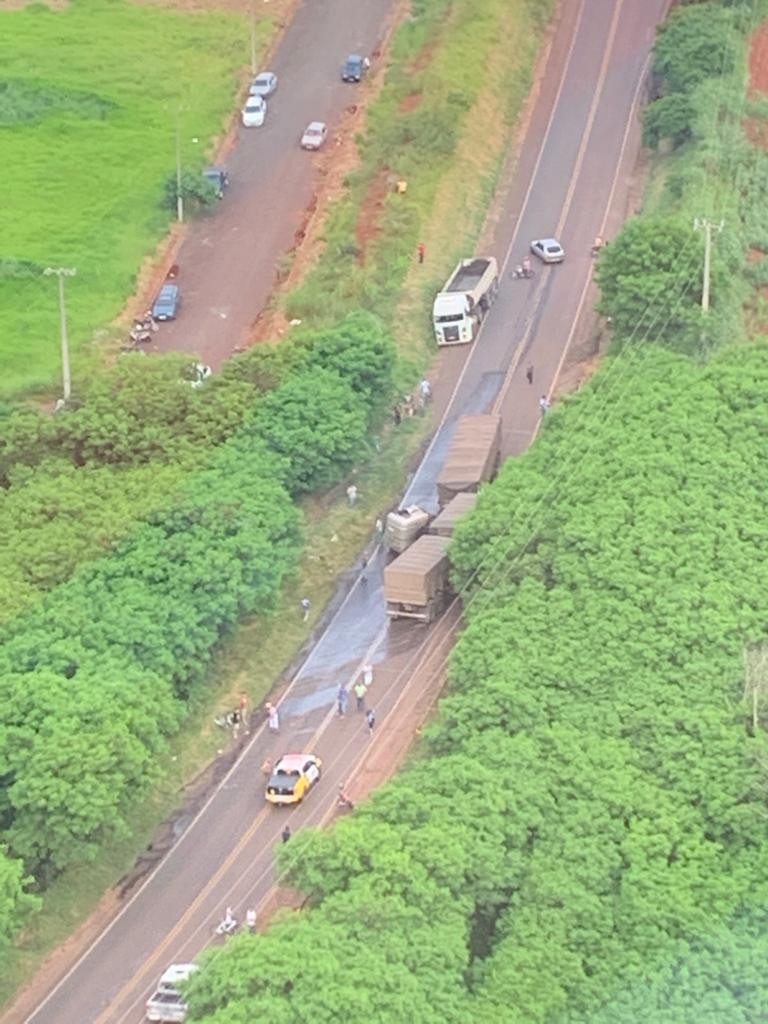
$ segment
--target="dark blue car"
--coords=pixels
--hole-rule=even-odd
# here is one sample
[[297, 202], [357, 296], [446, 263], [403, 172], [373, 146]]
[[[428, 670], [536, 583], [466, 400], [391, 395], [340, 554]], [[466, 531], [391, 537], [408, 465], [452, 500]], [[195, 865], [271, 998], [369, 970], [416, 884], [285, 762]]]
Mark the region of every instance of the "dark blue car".
[[369, 61], [362, 56], [353, 54], [348, 56], [342, 68], [341, 77], [344, 82], [359, 83], [367, 70], [369, 66]]
[[181, 299], [179, 287], [175, 284], [167, 283], [162, 288], [152, 308], [152, 315], [155, 320], [160, 321], [166, 321], [175, 319], [179, 310]]

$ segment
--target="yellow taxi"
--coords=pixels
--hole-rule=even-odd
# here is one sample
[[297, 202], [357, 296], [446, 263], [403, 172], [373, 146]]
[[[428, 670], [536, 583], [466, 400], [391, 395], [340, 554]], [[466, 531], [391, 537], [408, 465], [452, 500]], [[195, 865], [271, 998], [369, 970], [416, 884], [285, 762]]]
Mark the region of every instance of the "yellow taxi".
[[266, 787], [266, 800], [274, 804], [299, 804], [306, 794], [320, 779], [322, 762], [317, 756], [310, 754], [285, 754], [275, 764]]

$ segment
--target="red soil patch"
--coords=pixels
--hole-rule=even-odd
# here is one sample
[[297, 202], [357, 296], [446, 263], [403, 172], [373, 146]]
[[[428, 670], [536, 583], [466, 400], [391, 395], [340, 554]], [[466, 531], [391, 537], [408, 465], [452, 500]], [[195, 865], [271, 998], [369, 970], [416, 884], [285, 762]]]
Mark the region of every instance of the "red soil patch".
[[361, 207], [356, 226], [355, 234], [358, 250], [358, 263], [364, 263], [367, 249], [380, 232], [379, 218], [383, 209], [386, 197], [391, 190], [391, 179], [387, 168], [382, 168], [371, 182], [365, 199]]
[[422, 100], [422, 93], [417, 91], [409, 94], [401, 101], [398, 108], [400, 112], [405, 113], [411, 112], [419, 106]]
[[753, 98], [762, 94], [768, 93], [768, 23], [764, 23], [754, 32], [751, 38], [749, 60], [749, 90], [748, 95]]

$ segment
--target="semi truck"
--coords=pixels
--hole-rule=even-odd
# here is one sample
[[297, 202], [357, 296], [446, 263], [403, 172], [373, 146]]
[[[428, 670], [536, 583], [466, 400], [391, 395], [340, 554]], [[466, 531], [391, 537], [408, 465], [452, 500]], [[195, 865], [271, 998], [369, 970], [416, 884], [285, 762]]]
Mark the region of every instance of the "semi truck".
[[428, 526], [428, 533], [444, 537], [452, 537], [457, 523], [461, 517], [468, 513], [475, 505], [478, 493], [459, 493], [449, 501], [445, 507]]
[[442, 612], [450, 596], [448, 548], [451, 539], [423, 533], [412, 545], [384, 569], [384, 590], [388, 616], [392, 618], [408, 618], [430, 623]]
[[437, 344], [441, 346], [467, 343], [473, 340], [482, 321], [496, 297], [498, 289], [498, 265], [494, 258], [477, 257], [460, 261], [447, 281], [435, 298], [433, 306], [433, 323]]
[[493, 479], [498, 468], [501, 451], [501, 417], [497, 415], [483, 414], [463, 416], [459, 420], [444, 463], [437, 479], [438, 500], [442, 509], [458, 494], [464, 492], [475, 493], [480, 485]]
[[146, 1017], [148, 1021], [169, 1024], [182, 1024], [187, 1018], [188, 1007], [180, 990], [179, 986], [189, 979], [198, 968], [194, 963], [172, 964], [160, 978], [156, 990], [146, 1003]]
[[429, 524], [431, 518], [430, 514], [417, 505], [410, 505], [389, 513], [386, 520], [385, 535], [385, 542], [390, 551], [401, 553], [423, 533]]

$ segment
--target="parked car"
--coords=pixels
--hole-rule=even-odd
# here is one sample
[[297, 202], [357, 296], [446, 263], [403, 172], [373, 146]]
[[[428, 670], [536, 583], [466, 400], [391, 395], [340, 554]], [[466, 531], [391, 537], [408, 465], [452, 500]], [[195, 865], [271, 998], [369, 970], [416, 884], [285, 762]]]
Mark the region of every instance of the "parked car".
[[274, 767], [266, 788], [266, 800], [274, 804], [291, 804], [300, 803], [306, 794], [320, 779], [322, 763], [318, 757], [312, 754], [286, 754], [279, 758]]
[[308, 150], [319, 150], [325, 142], [327, 137], [327, 127], [325, 123], [316, 121], [310, 123], [305, 130], [301, 139], [301, 148]]
[[229, 180], [226, 172], [223, 168], [213, 167], [203, 170], [203, 177], [215, 188], [219, 199], [223, 198], [224, 193], [229, 184]]
[[350, 54], [346, 59], [341, 72], [341, 77], [344, 82], [359, 83], [367, 71], [370, 65], [369, 59], [355, 54]]
[[261, 127], [264, 123], [266, 117], [267, 105], [263, 97], [256, 95], [250, 95], [242, 111], [242, 123], [244, 127]]
[[179, 286], [172, 283], [165, 283], [162, 288], [156, 299], [152, 309], [152, 317], [157, 321], [169, 321], [176, 318], [181, 304], [181, 296]]
[[278, 78], [273, 72], [262, 72], [255, 77], [251, 84], [249, 91], [250, 95], [257, 95], [266, 98], [272, 95], [276, 90], [278, 83]]
[[531, 252], [544, 262], [549, 264], [562, 262], [565, 257], [565, 253], [559, 241], [553, 238], [546, 238], [532, 241], [530, 245]]

